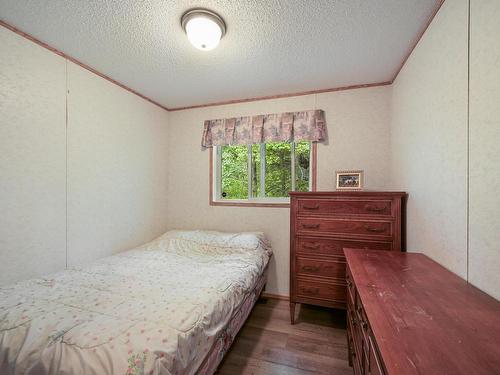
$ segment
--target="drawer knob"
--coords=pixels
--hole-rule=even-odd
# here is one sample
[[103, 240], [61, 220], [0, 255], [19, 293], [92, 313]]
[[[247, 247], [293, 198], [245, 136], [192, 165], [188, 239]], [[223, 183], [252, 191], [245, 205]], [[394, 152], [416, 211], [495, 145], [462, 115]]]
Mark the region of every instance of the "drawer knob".
[[315, 229], [319, 228], [320, 224], [302, 224], [303, 228], [308, 229]]
[[366, 204], [368, 205], [365, 205], [365, 210], [375, 212], [381, 212], [387, 209], [387, 206], [382, 206], [384, 207], [375, 206], [370, 204]]
[[319, 204], [311, 205], [305, 205], [304, 203], [303, 207], [304, 209], [311, 210], [315, 210], [319, 209], [320, 205]]
[[364, 225], [365, 230], [376, 233], [381, 233], [386, 231], [386, 228], [384, 227], [372, 227], [368, 225]]
[[304, 266], [303, 265], [302, 270], [309, 272], [317, 272], [319, 271], [319, 267], [315, 266]]

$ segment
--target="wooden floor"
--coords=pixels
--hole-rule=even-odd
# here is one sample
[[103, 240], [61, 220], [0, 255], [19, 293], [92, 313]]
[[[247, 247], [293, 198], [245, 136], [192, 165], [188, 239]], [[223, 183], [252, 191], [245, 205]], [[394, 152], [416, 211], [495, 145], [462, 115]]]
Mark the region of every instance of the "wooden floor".
[[315, 374], [352, 375], [354, 371], [348, 366], [347, 355], [347, 343], [345, 325], [345, 311], [334, 310], [302, 305], [296, 325], [290, 325], [289, 306], [288, 301], [281, 301], [273, 299], [259, 301], [232, 346], [218, 370], [217, 375], [236, 375], [241, 374], [278, 375], [287, 374], [294, 375]]

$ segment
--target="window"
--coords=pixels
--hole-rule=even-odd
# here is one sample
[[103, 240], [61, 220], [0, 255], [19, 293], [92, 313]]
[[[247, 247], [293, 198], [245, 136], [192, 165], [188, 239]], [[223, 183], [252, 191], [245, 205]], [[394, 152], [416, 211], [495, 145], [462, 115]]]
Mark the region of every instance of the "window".
[[230, 204], [243, 204], [247, 203], [253, 205], [288, 204], [288, 191], [309, 191], [312, 187], [312, 167], [314, 143], [309, 142], [282, 142], [278, 143], [264, 143], [245, 146], [219, 146], [213, 147], [212, 184], [211, 203]]

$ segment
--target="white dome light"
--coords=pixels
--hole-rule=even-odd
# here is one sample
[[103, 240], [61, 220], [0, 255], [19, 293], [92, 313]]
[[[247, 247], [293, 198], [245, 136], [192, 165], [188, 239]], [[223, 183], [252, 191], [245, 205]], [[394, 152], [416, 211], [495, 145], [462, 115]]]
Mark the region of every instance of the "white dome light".
[[204, 51], [208, 51], [217, 47], [226, 30], [225, 24], [222, 18], [216, 14], [210, 11], [201, 9], [193, 9], [184, 14], [181, 19], [181, 23], [187, 35], [190, 42], [197, 48]]

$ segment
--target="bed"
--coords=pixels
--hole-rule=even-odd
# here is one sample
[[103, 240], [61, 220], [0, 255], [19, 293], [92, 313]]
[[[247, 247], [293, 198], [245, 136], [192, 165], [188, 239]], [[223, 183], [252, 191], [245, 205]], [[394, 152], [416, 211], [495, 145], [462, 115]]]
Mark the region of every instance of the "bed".
[[266, 282], [267, 268], [272, 252], [263, 235], [258, 233], [225, 233], [201, 231], [170, 231], [151, 242], [135, 249], [104, 258], [83, 267], [72, 267], [64, 271], [0, 288], [0, 374], [213, 374], [251, 310]]

